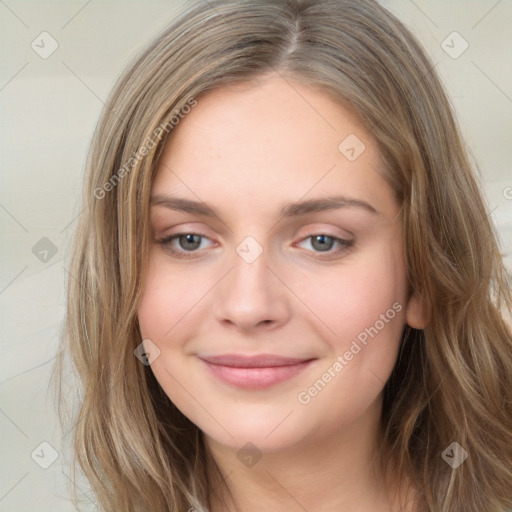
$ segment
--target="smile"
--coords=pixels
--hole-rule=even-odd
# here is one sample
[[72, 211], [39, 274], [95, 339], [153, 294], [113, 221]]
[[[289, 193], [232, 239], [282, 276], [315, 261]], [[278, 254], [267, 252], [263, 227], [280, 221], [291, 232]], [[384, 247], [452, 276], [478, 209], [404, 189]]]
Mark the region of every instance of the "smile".
[[227, 384], [244, 389], [262, 389], [273, 386], [290, 379], [305, 370], [314, 360], [313, 358], [292, 358], [265, 354], [252, 356], [229, 354], [214, 356], [199, 356], [214, 377]]

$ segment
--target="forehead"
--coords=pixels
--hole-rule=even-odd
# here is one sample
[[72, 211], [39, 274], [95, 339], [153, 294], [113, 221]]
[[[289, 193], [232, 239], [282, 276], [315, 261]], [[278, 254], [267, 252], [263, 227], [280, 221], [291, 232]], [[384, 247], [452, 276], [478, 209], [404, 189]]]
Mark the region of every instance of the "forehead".
[[176, 194], [196, 200], [218, 197], [224, 204], [235, 204], [249, 212], [256, 206], [260, 212], [267, 206], [307, 197], [340, 194], [379, 204], [381, 209], [392, 208], [392, 192], [380, 173], [380, 156], [376, 144], [355, 115], [326, 93], [318, 89], [290, 82], [276, 74], [262, 82], [222, 87], [199, 98], [198, 103], [173, 131], [159, 163], [159, 168], [153, 187], [153, 195]]

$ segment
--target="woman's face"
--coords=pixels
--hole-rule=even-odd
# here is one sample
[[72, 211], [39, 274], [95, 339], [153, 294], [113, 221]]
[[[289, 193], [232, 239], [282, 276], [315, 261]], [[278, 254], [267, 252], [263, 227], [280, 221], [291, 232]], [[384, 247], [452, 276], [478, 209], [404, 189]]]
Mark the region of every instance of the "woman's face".
[[148, 272], [138, 310], [141, 332], [150, 355], [156, 346], [160, 352], [150, 366], [161, 386], [176, 406], [210, 438], [223, 445], [237, 449], [250, 442], [263, 452], [318, 439], [362, 422], [364, 417], [377, 417], [384, 385], [393, 368], [405, 323], [421, 328], [422, 315], [414, 298], [409, 302], [398, 206], [390, 187], [380, 174], [379, 155], [376, 144], [355, 117], [323, 93], [274, 75], [262, 84], [226, 87], [206, 94], [175, 129], [162, 157], [152, 189], [151, 223], [153, 234]]

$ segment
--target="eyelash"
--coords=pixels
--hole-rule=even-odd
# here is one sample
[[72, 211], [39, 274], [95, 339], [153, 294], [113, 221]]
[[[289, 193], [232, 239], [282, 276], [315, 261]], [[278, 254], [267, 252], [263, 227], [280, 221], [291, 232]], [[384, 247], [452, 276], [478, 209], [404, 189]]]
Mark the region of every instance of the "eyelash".
[[[208, 237], [200, 233], [190, 232], [184, 232], [175, 234], [156, 241], [167, 251], [183, 259], [190, 259], [198, 257], [193, 254], [200, 251], [189, 251], [177, 250], [170, 245], [172, 241], [186, 235], [192, 235], [201, 237], [201, 239], [208, 239]], [[314, 233], [300, 240], [300, 243], [315, 237], [322, 236], [332, 239], [334, 243], [337, 243], [342, 247], [336, 251], [320, 252], [315, 253], [320, 254], [332, 255], [327, 258], [320, 256], [313, 256], [317, 259], [323, 260], [330, 259], [334, 255], [348, 251], [354, 245], [354, 241], [347, 240], [324, 233]]]

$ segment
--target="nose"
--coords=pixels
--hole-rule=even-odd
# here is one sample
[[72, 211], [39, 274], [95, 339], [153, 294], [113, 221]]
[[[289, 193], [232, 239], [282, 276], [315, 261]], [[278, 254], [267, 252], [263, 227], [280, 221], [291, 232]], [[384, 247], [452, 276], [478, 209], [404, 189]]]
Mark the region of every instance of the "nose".
[[290, 297], [291, 293], [286, 286], [285, 281], [278, 273], [269, 260], [265, 249], [256, 260], [249, 262], [235, 253], [233, 260], [234, 267], [219, 284], [215, 301], [215, 313], [216, 319], [227, 327], [248, 333], [256, 331], [273, 329], [286, 323], [290, 316]]

